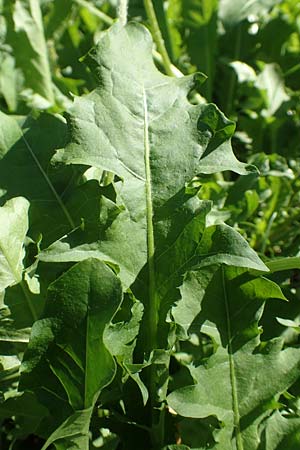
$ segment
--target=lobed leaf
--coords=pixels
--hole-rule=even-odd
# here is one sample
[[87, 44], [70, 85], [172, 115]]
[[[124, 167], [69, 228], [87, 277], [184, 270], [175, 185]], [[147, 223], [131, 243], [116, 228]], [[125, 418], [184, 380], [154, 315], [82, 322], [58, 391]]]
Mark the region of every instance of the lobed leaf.
[[[260, 346], [260, 329], [258, 323], [262, 314], [264, 302], [269, 298], [285, 298], [276, 284], [264, 278], [255, 279], [240, 269], [222, 268], [214, 273], [212, 280], [203, 293], [203, 278], [201, 272], [191, 272], [184, 282], [182, 289], [182, 301], [186, 311], [190, 306], [195, 315], [189, 331], [205, 333], [215, 345], [215, 352], [201, 365], [189, 364], [188, 369], [196, 384], [184, 387], [174, 391], [167, 398], [169, 406], [183, 417], [203, 418], [214, 415], [225, 424], [216, 436], [215, 449], [232, 448], [247, 450], [257, 450], [259, 441], [258, 426], [268, 409], [272, 409], [272, 399], [290, 387], [298, 378], [300, 363], [300, 353], [298, 348], [282, 348], [283, 341], [276, 339]], [[179, 324], [186, 328], [185, 316], [179, 314], [183, 307], [179, 304], [173, 311]], [[200, 294], [197, 312], [195, 297], [198, 284]]]
[[299, 447], [300, 439], [300, 417], [286, 417], [279, 411], [275, 411], [265, 422], [263, 425], [263, 429], [261, 433], [261, 443], [257, 450], [267, 449], [265, 450], [283, 450], [287, 449], [291, 450], [295, 450]]
[[231, 170], [245, 174], [250, 168], [237, 161], [230, 146], [230, 138], [234, 128], [233, 123], [227, 120], [214, 105], [191, 105], [186, 98], [196, 81], [194, 76], [177, 79], [163, 75], [156, 68], [152, 59], [152, 40], [147, 30], [138, 24], [130, 23], [124, 29], [116, 24], [103, 34], [97, 45], [88, 55], [86, 60], [97, 78], [98, 88], [88, 95], [76, 99], [68, 117], [72, 142], [63, 150], [58, 152], [54, 160], [69, 164], [84, 164], [112, 172], [122, 180], [115, 184], [119, 203], [126, 207], [107, 231], [105, 239], [91, 245], [81, 245], [74, 251], [68, 240], [49, 249], [40, 255], [40, 259], [46, 261], [79, 260], [89, 256], [100, 258], [119, 265], [121, 278], [125, 286], [130, 285], [149, 258], [149, 241], [158, 255], [166, 245], [172, 245], [172, 227], [178, 227], [177, 235], [183, 227], [173, 220], [174, 205], [177, 210], [186, 208], [188, 197], [181, 194], [187, 184], [197, 173], [211, 173], [222, 170]]

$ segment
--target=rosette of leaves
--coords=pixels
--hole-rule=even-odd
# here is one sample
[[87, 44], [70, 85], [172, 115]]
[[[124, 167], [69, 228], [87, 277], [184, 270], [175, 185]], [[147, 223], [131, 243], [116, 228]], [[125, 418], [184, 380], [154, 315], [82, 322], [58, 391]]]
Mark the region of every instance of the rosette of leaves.
[[[139, 444], [147, 442], [155, 448], [161, 448], [168, 443], [170, 432], [166, 432], [163, 419], [169, 376], [170, 356], [178, 335], [187, 339], [189, 326], [177, 320], [171, 309], [181, 298], [180, 288], [186, 273], [192, 269], [203, 273], [202, 289], [206, 291], [218, 266], [225, 265], [267, 271], [266, 266], [238, 233], [227, 225], [214, 223], [213, 216], [208, 219], [212, 202], [201, 200], [195, 177], [199, 174], [210, 174], [228, 169], [243, 175], [255, 169], [239, 162], [233, 154], [230, 141], [235, 126], [212, 104], [191, 105], [187, 96], [203, 75], [173, 78], [160, 73], [152, 59], [152, 38], [142, 25], [131, 23], [124, 27], [117, 24], [102, 34], [97, 46], [88, 53], [86, 60], [99, 85], [92, 93], [76, 98], [68, 116], [70, 143], [55, 154], [55, 163], [87, 166], [86, 185], [95, 184], [96, 175], [109, 173], [111, 182], [95, 197], [95, 218], [52, 244], [38, 255], [38, 260], [44, 264], [81, 262], [67, 272], [50, 287], [44, 317], [34, 326], [32, 339], [24, 359], [24, 373], [21, 378], [20, 388], [34, 391], [43, 404], [49, 403], [39, 384], [43, 373], [48, 373], [49, 390], [59, 395], [58, 404], [66, 402], [58, 427], [48, 438], [45, 448], [52, 443], [58, 448], [87, 448], [89, 421], [98, 396], [113, 418], [106, 423], [121, 437], [125, 446], [133, 448], [132, 426], [139, 430]], [[112, 311], [102, 291], [101, 278], [105, 273], [107, 293], [116, 282], [117, 276], [102, 263], [97, 264], [94, 260], [102, 260], [117, 273], [124, 292], [143, 303], [144, 314], [140, 331], [138, 326], [142, 313], [142, 308], [131, 306], [134, 333], [130, 331], [129, 320], [121, 320], [118, 324], [111, 323], [119, 304], [112, 294], [111, 302], [116, 305]], [[101, 326], [94, 336], [101, 342], [98, 346], [101, 371], [111, 373], [103, 382], [93, 375], [98, 366], [91, 366], [89, 357], [85, 358], [76, 331], [84, 324], [82, 331], [85, 342], [91, 337], [88, 333], [89, 314], [94, 318], [94, 306]], [[140, 396], [129, 396], [121, 402], [125, 381], [124, 370], [128, 374]], [[110, 314], [98, 317], [97, 299], [108, 310]], [[81, 314], [79, 320], [70, 301], [78, 295], [76, 302]], [[92, 279], [100, 289], [99, 295], [89, 288]], [[86, 389], [84, 393], [77, 389], [83, 378]], [[110, 369], [117, 359], [119, 371]], [[118, 384], [119, 394], [115, 394], [112, 383]], [[85, 375], [89, 369], [93, 387]], [[122, 419], [116, 426], [116, 410]], [[77, 318], [72, 325], [69, 320], [73, 313]], [[70, 376], [73, 365], [76, 376]], [[64, 326], [70, 331], [63, 336]], [[52, 350], [56, 345], [61, 349], [57, 352]], [[60, 300], [62, 309], [64, 313], [59, 312]], [[138, 423], [145, 419], [144, 426]]]

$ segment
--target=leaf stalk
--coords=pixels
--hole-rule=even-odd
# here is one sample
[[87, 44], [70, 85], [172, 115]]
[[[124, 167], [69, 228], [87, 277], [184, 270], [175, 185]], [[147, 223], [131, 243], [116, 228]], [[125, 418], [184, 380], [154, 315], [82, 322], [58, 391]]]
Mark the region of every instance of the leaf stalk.
[[99, 18], [105, 23], [110, 26], [111, 25], [114, 23], [114, 19], [109, 16], [98, 9], [93, 5], [87, 1], [85, 0], [73, 0], [74, 2], [83, 7], [87, 9], [91, 13]]
[[[144, 89], [143, 93], [144, 109], [144, 137], [145, 159], [146, 191], [146, 217], [147, 225], [148, 277], [149, 283], [148, 287], [149, 291], [148, 316], [149, 338], [146, 347], [150, 354], [157, 348], [157, 338], [159, 314], [160, 303], [156, 290], [155, 263], [154, 259], [155, 255], [155, 246], [153, 220], [153, 206], [151, 184], [150, 150], [149, 139], [149, 134], [148, 111], [146, 94]], [[157, 369], [154, 361], [149, 368], [149, 392], [152, 421], [152, 428], [150, 433], [154, 448], [162, 448], [164, 437], [164, 427], [163, 412], [157, 410]]]
[[128, 1], [126, 0], [119, 0], [118, 13], [118, 15], [121, 25], [124, 26], [127, 24], [128, 4]]

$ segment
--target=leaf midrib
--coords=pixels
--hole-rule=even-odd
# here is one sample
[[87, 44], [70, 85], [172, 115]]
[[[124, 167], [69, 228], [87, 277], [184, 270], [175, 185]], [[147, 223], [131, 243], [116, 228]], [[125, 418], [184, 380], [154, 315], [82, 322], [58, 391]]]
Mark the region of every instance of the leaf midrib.
[[235, 368], [235, 364], [233, 356], [232, 341], [232, 333], [230, 319], [230, 315], [229, 304], [225, 282], [224, 266], [222, 264], [221, 268], [221, 272], [223, 289], [224, 299], [226, 314], [226, 320], [228, 340], [228, 353], [229, 365], [230, 377], [232, 396], [232, 404], [234, 420], [234, 431], [236, 439], [236, 446], [237, 450], [244, 450], [243, 442], [240, 427], [240, 416], [238, 398], [238, 393], [236, 379]]
[[150, 149], [149, 134], [149, 123], [147, 97], [145, 87], [143, 87], [143, 103], [144, 125], [144, 153], [145, 175], [146, 179], [145, 183], [146, 195], [146, 212], [147, 234], [147, 259], [148, 265], [149, 287], [149, 343], [150, 351], [156, 347], [157, 333], [157, 322], [158, 310], [157, 297], [155, 293], [156, 288], [155, 277], [154, 255], [155, 249], [153, 219], [153, 207], [151, 183]]
[[75, 225], [71, 216], [64, 203], [53, 185], [47, 174], [43, 168], [37, 157], [34, 152], [29, 143], [25, 137], [23, 132], [21, 128], [20, 129], [21, 136], [25, 144], [25, 145], [31, 156], [38, 168], [41, 173], [41, 174], [57, 202], [66, 218], [67, 221], [72, 229], [74, 229]]

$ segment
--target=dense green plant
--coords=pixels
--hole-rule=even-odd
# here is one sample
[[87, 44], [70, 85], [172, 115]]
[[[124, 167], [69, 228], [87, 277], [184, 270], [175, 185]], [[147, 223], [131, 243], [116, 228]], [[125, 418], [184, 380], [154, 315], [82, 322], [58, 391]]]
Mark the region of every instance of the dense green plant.
[[[298, 70], [299, 26], [297, 1], [268, 2], [184, 1], [129, 3], [129, 16], [135, 20], [126, 24], [126, 5], [121, 3], [116, 21], [114, 3], [62, 0], [0, 0], [0, 156], [0, 287], [2, 295], [0, 325], [0, 396], [1, 449], [135, 449], [297, 450], [300, 444], [299, 339], [299, 184], [298, 175], [299, 91], [294, 75]], [[277, 24], [284, 25], [285, 35], [276, 41], [277, 51], [270, 52], [270, 35]], [[231, 145], [232, 138], [241, 161], [235, 158]], [[221, 104], [229, 119], [211, 101]], [[289, 143], [283, 138], [289, 129]]]

